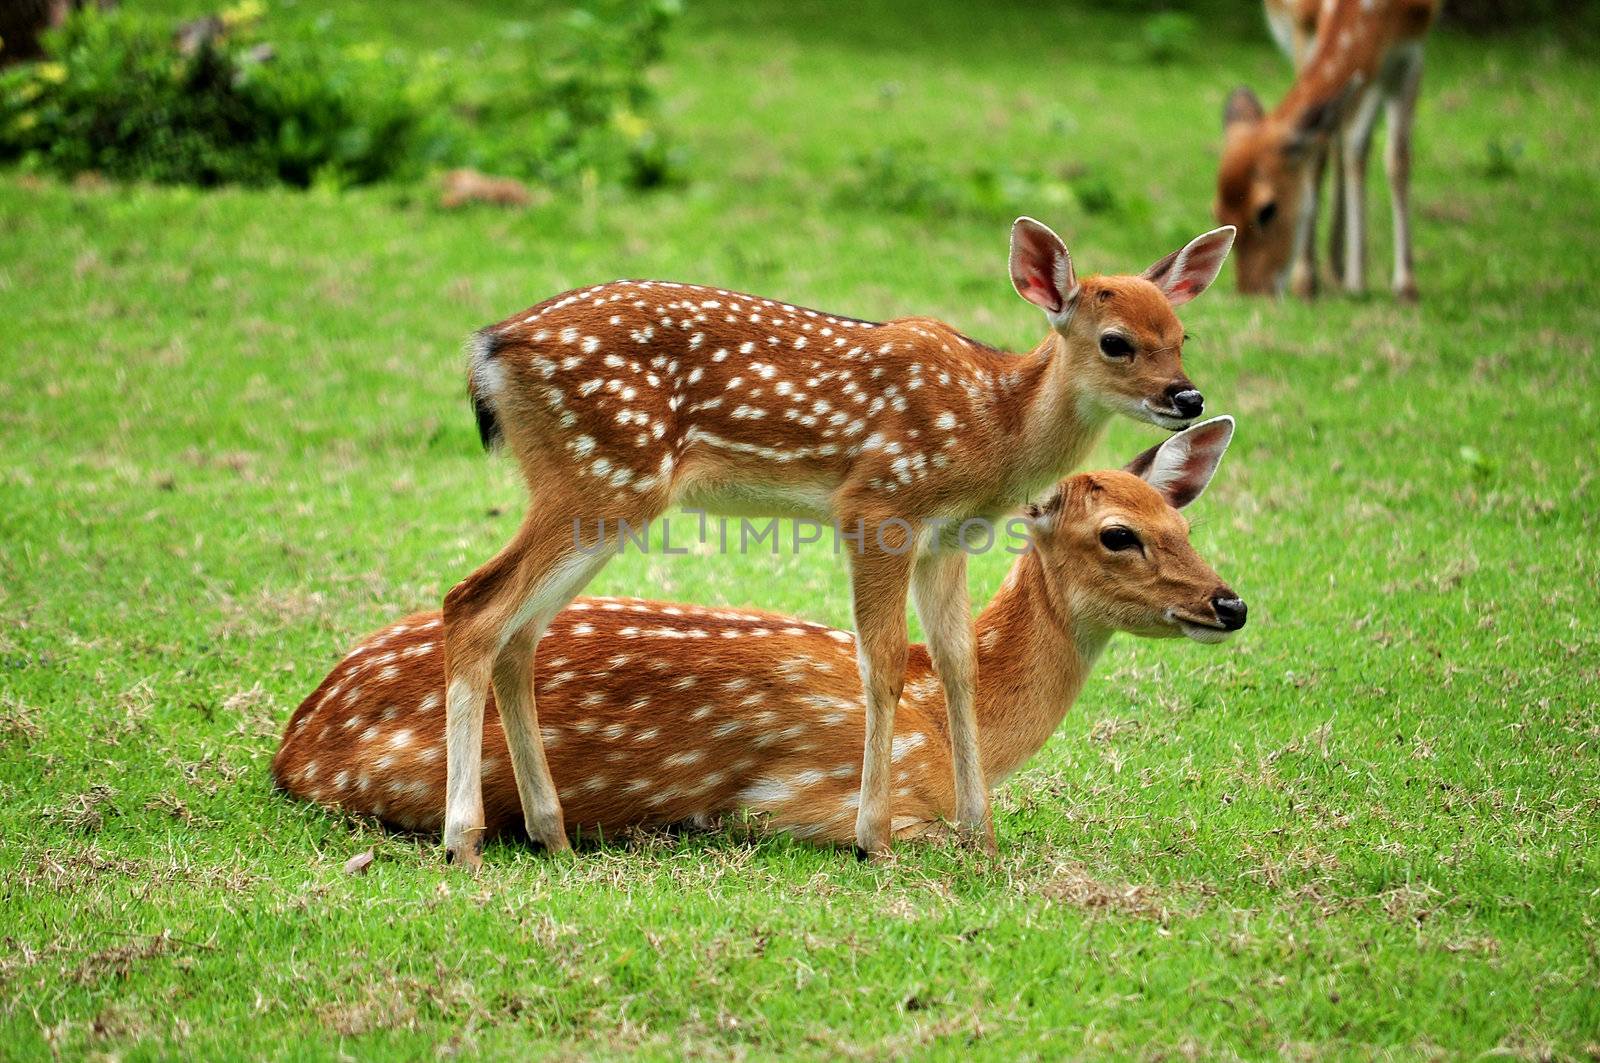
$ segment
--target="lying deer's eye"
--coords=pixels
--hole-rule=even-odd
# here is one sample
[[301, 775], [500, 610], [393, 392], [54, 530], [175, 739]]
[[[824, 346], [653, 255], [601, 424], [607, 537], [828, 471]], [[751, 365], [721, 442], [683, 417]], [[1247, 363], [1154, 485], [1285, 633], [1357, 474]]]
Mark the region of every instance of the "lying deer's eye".
[[1134, 348], [1131, 342], [1120, 334], [1109, 332], [1102, 335], [1099, 342], [1100, 349], [1105, 356], [1112, 358], [1128, 358], [1133, 356]]
[[1141, 548], [1142, 544], [1137, 535], [1125, 527], [1115, 526], [1102, 530], [1099, 537], [1101, 543], [1105, 548], [1114, 552]]
[[1275, 201], [1269, 201], [1258, 209], [1255, 221], [1256, 226], [1263, 229], [1271, 223], [1277, 214], [1278, 208]]

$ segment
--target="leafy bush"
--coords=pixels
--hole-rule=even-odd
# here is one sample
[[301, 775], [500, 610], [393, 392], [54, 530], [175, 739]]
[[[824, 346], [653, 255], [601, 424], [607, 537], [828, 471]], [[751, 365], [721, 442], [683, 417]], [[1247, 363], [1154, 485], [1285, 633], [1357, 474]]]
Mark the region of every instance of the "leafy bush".
[[426, 159], [427, 89], [373, 55], [321, 51], [305, 41], [284, 41], [262, 48], [249, 30], [254, 10], [243, 6], [224, 15], [215, 34], [182, 51], [175, 45], [169, 28], [123, 11], [104, 13], [90, 7], [73, 17], [48, 43], [51, 61], [14, 69], [0, 77], [0, 154], [66, 174], [93, 170], [115, 179], [210, 185], [221, 183], [309, 185], [315, 181], [358, 184], [383, 178]]
[[1519, 139], [1504, 140], [1496, 135], [1485, 143], [1484, 171], [1487, 176], [1494, 179], [1509, 179], [1517, 175], [1524, 150], [1524, 143]]
[[1149, 206], [1141, 196], [1125, 194], [1107, 178], [1093, 170], [1075, 167], [1054, 173], [1013, 168], [1005, 165], [981, 165], [964, 169], [950, 168], [937, 159], [926, 145], [887, 146], [859, 157], [836, 191], [836, 198], [844, 205], [926, 216], [957, 214], [998, 218], [1045, 210], [1074, 210], [1090, 215], [1108, 215], [1128, 220], [1145, 220]]
[[332, 45], [316, 24], [295, 32], [281, 27], [268, 41], [259, 30], [260, 2], [247, 0], [206, 25], [191, 24], [175, 39], [172, 25], [127, 12], [80, 12], [48, 40], [49, 60], [0, 73], [0, 158], [66, 174], [93, 170], [113, 179], [198, 184], [358, 184], [419, 174], [436, 166], [463, 165], [549, 182], [621, 180], [644, 187], [670, 178], [675, 158], [651, 119], [656, 101], [645, 74], [661, 54], [665, 32], [677, 10], [676, 0], [591, 0], [527, 46], [524, 71], [495, 87], [480, 87], [481, 99], [446, 73], [454, 68], [438, 56], [385, 55], [376, 45]]
[[677, 158], [653, 120], [657, 99], [646, 73], [662, 58], [667, 31], [681, 10], [678, 0], [589, 0], [549, 28], [536, 31], [522, 23], [519, 45], [526, 50], [524, 71], [515, 79], [483, 87], [480, 98], [464, 98], [462, 111], [471, 116], [464, 162], [486, 170], [556, 183], [572, 180], [619, 179], [643, 188], [667, 182], [678, 168]]
[[1198, 26], [1196, 19], [1192, 15], [1179, 11], [1161, 11], [1144, 18], [1141, 35], [1143, 55], [1149, 62], [1160, 64], [1170, 63], [1188, 56], [1193, 52]]
[[941, 169], [923, 152], [886, 146], [856, 157], [853, 169], [840, 189], [839, 198], [853, 205], [909, 214], [926, 215], [950, 213], [963, 207], [963, 189], [958, 186], [953, 175]]

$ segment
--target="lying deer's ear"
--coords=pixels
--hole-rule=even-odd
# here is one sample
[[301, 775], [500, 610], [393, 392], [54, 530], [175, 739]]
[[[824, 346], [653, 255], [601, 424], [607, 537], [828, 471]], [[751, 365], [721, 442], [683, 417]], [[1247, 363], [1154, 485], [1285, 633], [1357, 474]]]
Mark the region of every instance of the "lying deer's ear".
[[1066, 481], [1062, 481], [1049, 488], [1043, 495], [1023, 507], [1022, 516], [1032, 530], [1046, 534], [1053, 530], [1058, 522], [1063, 509], [1066, 489]]
[[1185, 304], [1204, 292], [1215, 280], [1234, 242], [1236, 229], [1229, 224], [1195, 238], [1182, 248], [1162, 258], [1146, 270], [1142, 276], [1156, 285], [1166, 296], [1170, 304], [1175, 307]]
[[1053, 315], [1059, 315], [1076, 296], [1079, 287], [1068, 250], [1062, 240], [1047, 226], [1031, 218], [1021, 216], [1014, 223], [1011, 235], [1009, 268], [1014, 285], [1019, 295]]
[[1232, 438], [1235, 422], [1231, 416], [1224, 415], [1199, 423], [1173, 435], [1160, 444], [1142, 453], [1126, 466], [1124, 470], [1145, 479], [1175, 508], [1184, 508], [1200, 496], [1210, 482]]

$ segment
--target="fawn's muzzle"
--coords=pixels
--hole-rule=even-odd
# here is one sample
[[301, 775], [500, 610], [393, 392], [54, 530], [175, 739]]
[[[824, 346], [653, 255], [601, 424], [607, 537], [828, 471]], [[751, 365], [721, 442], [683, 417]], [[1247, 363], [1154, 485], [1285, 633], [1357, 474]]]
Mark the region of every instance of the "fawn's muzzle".
[[1247, 605], [1241, 598], [1221, 595], [1211, 598], [1211, 605], [1219, 623], [1225, 630], [1234, 631], [1241, 629], [1246, 624], [1247, 614]]
[[1167, 391], [1167, 398], [1173, 410], [1182, 418], [1190, 419], [1199, 417], [1204, 409], [1203, 395], [1191, 385], [1175, 385]]

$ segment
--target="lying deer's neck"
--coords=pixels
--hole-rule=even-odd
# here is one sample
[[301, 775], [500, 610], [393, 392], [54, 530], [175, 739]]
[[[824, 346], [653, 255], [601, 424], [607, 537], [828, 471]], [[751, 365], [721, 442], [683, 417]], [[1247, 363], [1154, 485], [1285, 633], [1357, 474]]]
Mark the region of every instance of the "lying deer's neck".
[[1083, 621], [1077, 614], [1070, 586], [1046, 579], [1040, 554], [1034, 549], [1018, 559], [998, 592], [977, 619], [978, 673], [976, 709], [986, 782], [991, 788], [1032, 757], [1053, 734], [1078, 695], [1091, 668], [1111, 635], [1110, 629]]

